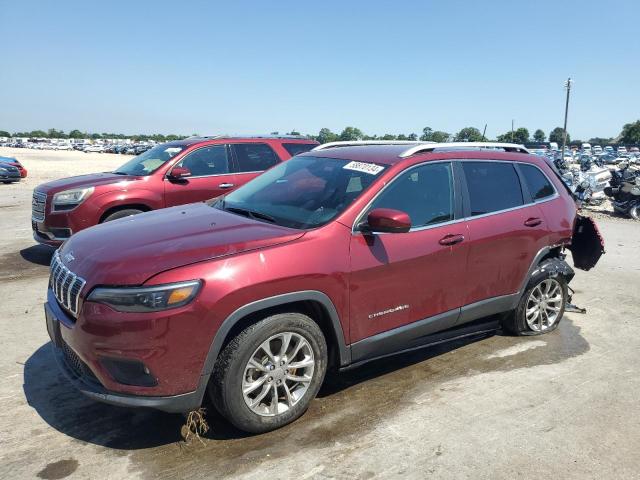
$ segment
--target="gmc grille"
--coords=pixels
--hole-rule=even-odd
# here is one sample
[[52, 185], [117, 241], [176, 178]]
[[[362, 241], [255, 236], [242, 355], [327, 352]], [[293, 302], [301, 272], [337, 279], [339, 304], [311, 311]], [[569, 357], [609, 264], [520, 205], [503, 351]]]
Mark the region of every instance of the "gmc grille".
[[45, 217], [46, 194], [40, 192], [34, 191], [32, 201], [32, 220], [37, 221], [44, 221]]
[[50, 286], [59, 304], [72, 314], [76, 318], [78, 313], [79, 296], [86, 281], [72, 272], [62, 264], [58, 251], [52, 257], [50, 276]]

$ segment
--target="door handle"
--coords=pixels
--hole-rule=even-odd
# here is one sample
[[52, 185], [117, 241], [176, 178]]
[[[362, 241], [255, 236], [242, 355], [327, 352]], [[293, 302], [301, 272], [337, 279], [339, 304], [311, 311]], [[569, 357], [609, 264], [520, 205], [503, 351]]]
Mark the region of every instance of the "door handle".
[[449, 246], [454, 245], [460, 243], [464, 240], [464, 236], [460, 234], [449, 234], [439, 240], [439, 244], [446, 246]]
[[231, 183], [221, 183], [220, 185], [219, 183], [219, 188], [228, 189], [226, 188], [231, 188], [235, 186], [235, 184]]
[[530, 227], [534, 227], [540, 225], [542, 222], [541, 218], [533, 217], [528, 219], [524, 222], [524, 224], [525, 226]]

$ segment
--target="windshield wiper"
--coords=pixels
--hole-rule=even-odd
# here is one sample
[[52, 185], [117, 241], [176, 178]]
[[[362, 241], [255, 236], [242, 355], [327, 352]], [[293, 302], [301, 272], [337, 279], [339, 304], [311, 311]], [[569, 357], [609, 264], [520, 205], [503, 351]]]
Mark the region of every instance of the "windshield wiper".
[[129, 175], [129, 174], [125, 172], [115, 171], [111, 173], [114, 173], [112, 174], [123, 175]]
[[261, 220], [265, 220], [272, 223], [277, 223], [275, 218], [263, 213], [241, 208], [237, 207], [231, 207], [223, 205], [223, 209], [230, 212], [245, 216], [252, 219]]

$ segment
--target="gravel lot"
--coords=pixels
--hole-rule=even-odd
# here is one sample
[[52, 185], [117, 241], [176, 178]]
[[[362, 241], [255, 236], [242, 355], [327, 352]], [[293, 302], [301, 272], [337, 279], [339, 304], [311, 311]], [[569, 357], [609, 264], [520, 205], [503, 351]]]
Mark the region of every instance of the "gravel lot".
[[576, 292], [574, 302], [588, 309], [587, 315], [568, 314], [554, 333], [537, 338], [514, 338], [500, 335], [387, 359], [344, 374], [331, 376], [305, 416], [293, 425], [265, 435], [247, 437], [210, 415], [211, 431], [203, 441], [185, 445], [180, 439], [181, 416], [149, 411], [134, 411], [98, 404], [81, 397], [57, 371], [50, 349], [42, 310], [51, 250], [34, 244], [30, 228], [30, 200], [32, 189], [40, 182], [71, 175], [112, 169], [127, 160], [118, 155], [0, 149], [0, 156], [16, 156], [29, 171], [29, 178], [18, 184], [0, 186], [0, 325], [3, 346], [0, 361], [0, 478], [129, 478], [319, 478], [361, 479], [380, 478], [563, 478], [640, 478], [640, 421], [640, 337], [637, 333], [640, 299], [640, 223], [599, 215], [599, 223], [607, 244], [607, 253], [592, 272], [579, 271], [572, 285]]

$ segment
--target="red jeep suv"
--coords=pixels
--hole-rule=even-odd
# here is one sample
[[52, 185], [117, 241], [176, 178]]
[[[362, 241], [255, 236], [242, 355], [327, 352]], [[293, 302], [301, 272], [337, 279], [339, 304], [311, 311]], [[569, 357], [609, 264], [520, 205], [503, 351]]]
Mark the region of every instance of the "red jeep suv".
[[327, 368], [345, 369], [375, 359], [449, 340], [503, 329], [516, 335], [538, 335], [553, 331], [562, 320], [573, 270], [565, 261], [564, 248], [571, 250], [575, 267], [590, 269], [604, 251], [595, 223], [577, 215], [574, 199], [559, 177], [541, 157], [528, 154], [524, 147], [508, 144], [337, 144], [326, 144], [278, 165], [240, 188], [211, 202], [176, 207], [107, 223], [77, 233], [54, 254], [45, 312], [47, 327], [62, 369], [84, 394], [110, 404], [184, 412], [199, 407], [207, 392], [218, 411], [240, 429], [258, 433], [285, 425], [301, 415], [320, 388]]
[[147, 211], [210, 199], [221, 195], [247, 182], [267, 169], [299, 153], [305, 152], [317, 146], [318, 142], [298, 136], [247, 137], [239, 138], [221, 136], [217, 137], [194, 137], [157, 146], [134, 158], [114, 171], [67, 178], [40, 185], [34, 190], [32, 204], [32, 227], [34, 239], [41, 243], [58, 246], [73, 234], [87, 227]]

